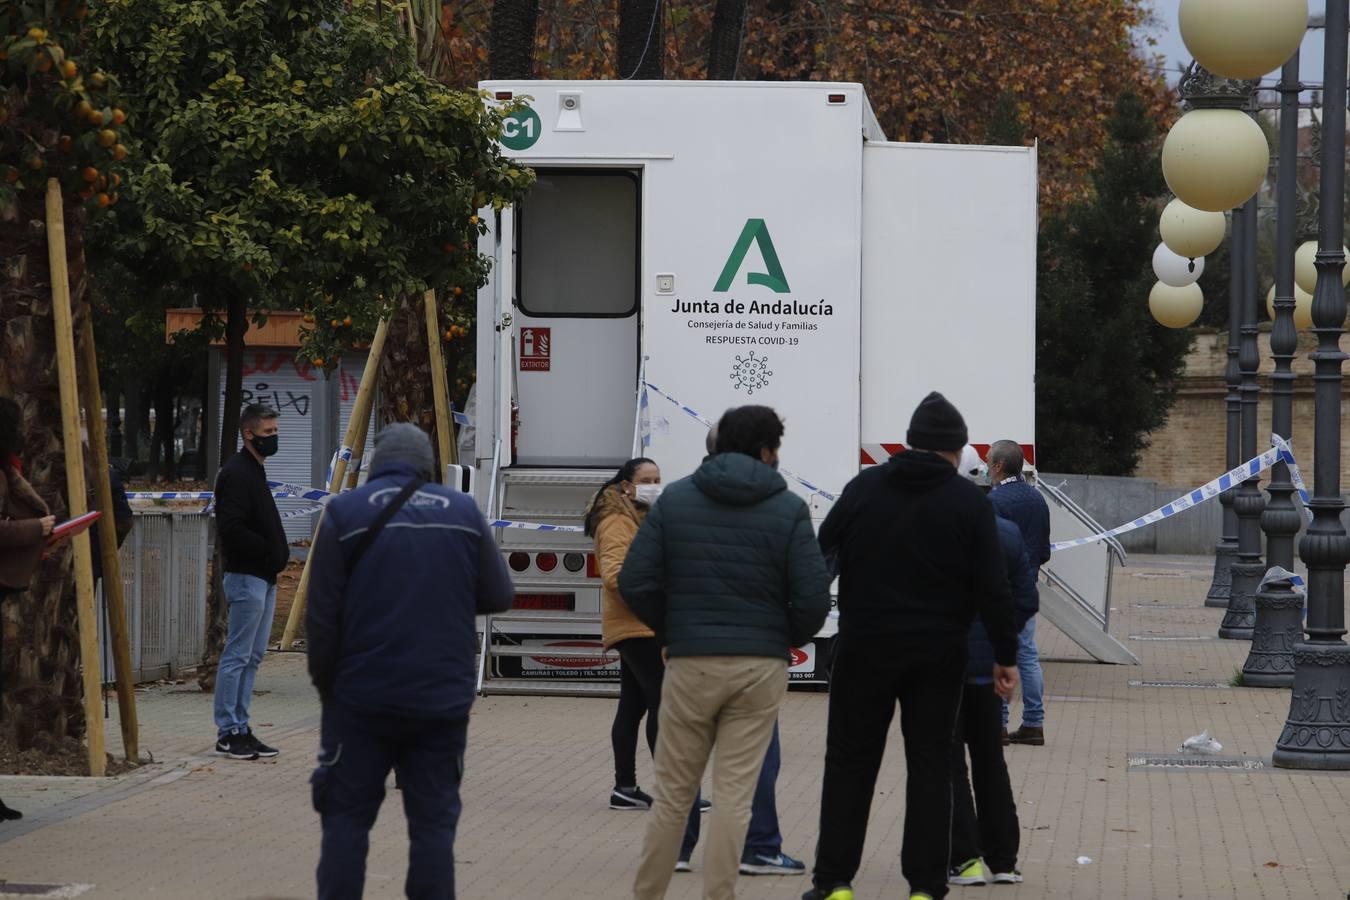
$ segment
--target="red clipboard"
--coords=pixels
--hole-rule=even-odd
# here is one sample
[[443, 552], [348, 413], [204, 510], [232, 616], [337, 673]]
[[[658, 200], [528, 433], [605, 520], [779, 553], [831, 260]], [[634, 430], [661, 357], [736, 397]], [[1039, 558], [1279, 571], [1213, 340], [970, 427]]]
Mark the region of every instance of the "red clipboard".
[[49, 536], [47, 542], [49, 546], [84, 532], [100, 518], [102, 512], [92, 511], [56, 525]]

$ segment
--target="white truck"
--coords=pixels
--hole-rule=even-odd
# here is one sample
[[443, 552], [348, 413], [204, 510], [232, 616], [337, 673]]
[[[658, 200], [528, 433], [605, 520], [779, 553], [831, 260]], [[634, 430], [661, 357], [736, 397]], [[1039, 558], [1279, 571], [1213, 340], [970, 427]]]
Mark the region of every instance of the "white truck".
[[[831, 83], [525, 81], [483, 83], [488, 102], [528, 103], [505, 122], [502, 151], [537, 172], [537, 181], [520, 205], [492, 214], [480, 249], [494, 259], [490, 282], [479, 292], [476, 451], [479, 499], [490, 519], [576, 527], [593, 492], [628, 458], [642, 454], [658, 462], [667, 481], [687, 476], [703, 459], [706, 426], [730, 407], [751, 403], [773, 406], [787, 422], [781, 463], [818, 524], [843, 486], [865, 465], [883, 462], [901, 447], [911, 412], [927, 391], [940, 390], [963, 411], [975, 445], [1016, 439], [1035, 460], [1034, 384], [1037, 161], [1036, 148], [888, 143], [860, 85]], [[516, 609], [485, 623], [481, 689], [487, 692], [612, 692], [618, 658], [599, 651], [600, 585], [589, 539], [576, 532], [502, 528], [497, 533], [518, 589]], [[822, 682], [833, 621], [815, 642], [794, 652], [793, 679]]]

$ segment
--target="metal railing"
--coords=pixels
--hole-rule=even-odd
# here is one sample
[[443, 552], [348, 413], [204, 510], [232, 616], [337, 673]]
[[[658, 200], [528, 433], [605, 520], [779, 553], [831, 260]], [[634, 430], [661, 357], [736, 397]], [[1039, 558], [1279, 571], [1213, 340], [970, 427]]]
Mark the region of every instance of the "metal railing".
[[[210, 517], [199, 514], [137, 511], [132, 531], [119, 551], [134, 681], [143, 682], [172, 676], [199, 663], [204, 645], [210, 552], [209, 535]], [[97, 596], [100, 657], [105, 684], [113, 680], [106, 626], [107, 619], [101, 587]]]

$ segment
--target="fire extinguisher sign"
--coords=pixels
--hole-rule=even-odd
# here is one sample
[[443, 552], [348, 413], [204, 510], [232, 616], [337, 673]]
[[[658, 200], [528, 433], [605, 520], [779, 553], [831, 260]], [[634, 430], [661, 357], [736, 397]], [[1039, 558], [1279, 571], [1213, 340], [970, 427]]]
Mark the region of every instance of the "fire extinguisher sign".
[[551, 359], [551, 328], [527, 327], [520, 330], [520, 338], [519, 371], [549, 371]]

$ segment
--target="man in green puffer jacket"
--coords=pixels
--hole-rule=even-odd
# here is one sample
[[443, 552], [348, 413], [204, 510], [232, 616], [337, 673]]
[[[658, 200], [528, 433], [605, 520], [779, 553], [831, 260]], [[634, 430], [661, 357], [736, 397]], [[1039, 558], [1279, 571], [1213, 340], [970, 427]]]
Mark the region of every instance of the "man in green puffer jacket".
[[667, 487], [634, 538], [620, 574], [619, 589], [629, 607], [656, 632], [668, 655], [655, 756], [656, 798], [635, 883], [637, 899], [663, 898], [675, 865], [685, 821], [715, 744], [717, 748], [714, 777], [717, 790], [705, 853], [704, 897], [719, 900], [733, 898], [754, 788], [787, 683], [789, 649], [809, 641], [823, 624], [829, 608], [829, 577], [803, 500], [790, 492], [776, 469], [784, 426], [772, 408], [751, 405], [730, 410], [719, 421], [716, 453], [691, 476]]

